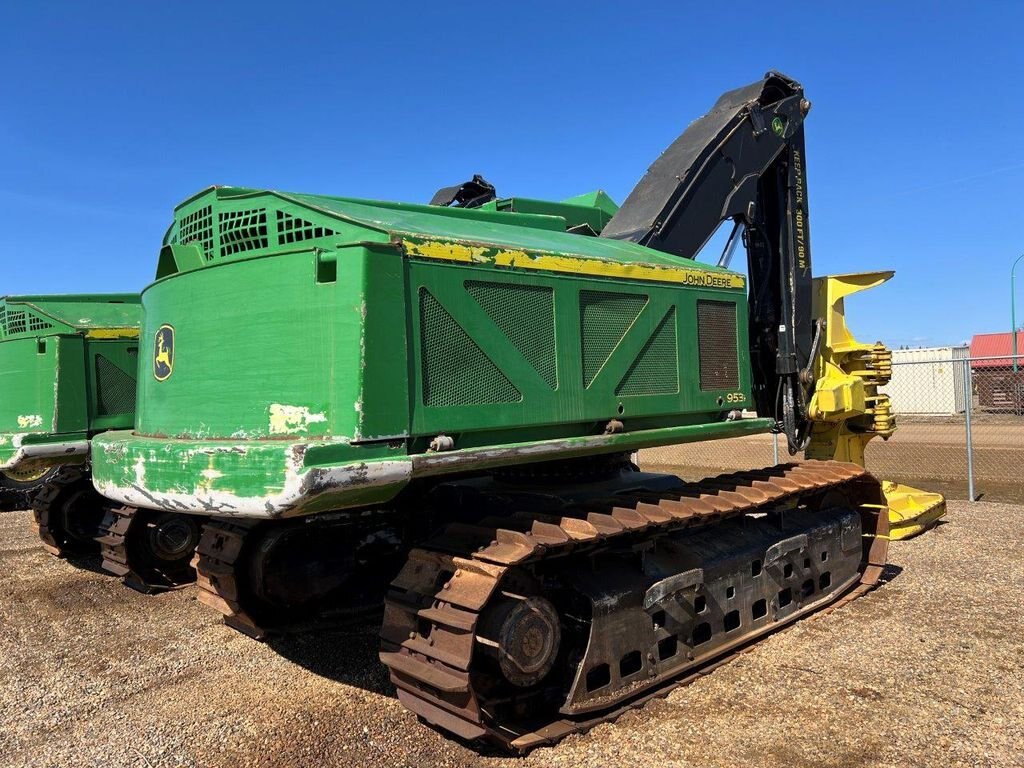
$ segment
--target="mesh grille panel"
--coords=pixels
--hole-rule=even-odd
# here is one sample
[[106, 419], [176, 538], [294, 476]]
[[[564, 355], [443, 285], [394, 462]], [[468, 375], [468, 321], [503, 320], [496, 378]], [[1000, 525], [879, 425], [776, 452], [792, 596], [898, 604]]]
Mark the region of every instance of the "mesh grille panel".
[[421, 355], [422, 359], [423, 399], [426, 406], [443, 407], [462, 405], [519, 402], [522, 395], [476, 344], [455, 320], [426, 289], [420, 288]]
[[96, 370], [97, 410], [98, 415], [109, 415], [133, 412], [135, 408], [136, 390], [136, 382], [134, 377], [122, 371], [102, 355], [97, 355], [95, 359]]
[[28, 316], [28, 330], [36, 332], [48, 330], [54, 327], [53, 324], [39, 317], [32, 315]]
[[306, 240], [335, 235], [334, 231], [279, 210], [276, 214], [278, 225], [278, 244], [282, 245]]
[[241, 252], [268, 247], [267, 228], [267, 214], [265, 209], [254, 209], [254, 210], [222, 212], [218, 214], [218, 223], [220, 246], [220, 253], [221, 257]]
[[552, 389], [557, 388], [557, 372], [554, 321], [554, 309], [553, 290], [548, 287], [472, 281], [466, 283], [466, 289], [519, 351], [537, 371]]
[[4, 309], [0, 308], [0, 328], [5, 336], [9, 336], [29, 332], [43, 332], [54, 328], [54, 324], [47, 320], [25, 310]]
[[180, 223], [177, 237], [181, 244], [198, 243], [201, 247], [207, 260], [211, 260], [213, 256], [213, 228], [212, 207], [207, 205], [182, 218]]
[[584, 385], [589, 387], [600, 370], [648, 301], [647, 295], [614, 293], [594, 291], [580, 291], [581, 333]]
[[4, 318], [5, 335], [12, 335], [26, 332], [27, 328], [27, 316], [25, 312], [20, 310], [7, 309]]
[[617, 395], [638, 395], [671, 394], [679, 391], [678, 365], [678, 352], [675, 317], [675, 307], [672, 307], [663, 319], [621, 381], [616, 391]]
[[707, 390], [736, 389], [739, 385], [738, 355], [736, 333], [736, 305], [731, 302], [700, 300], [697, 303], [697, 316], [700, 378], [700, 389]]

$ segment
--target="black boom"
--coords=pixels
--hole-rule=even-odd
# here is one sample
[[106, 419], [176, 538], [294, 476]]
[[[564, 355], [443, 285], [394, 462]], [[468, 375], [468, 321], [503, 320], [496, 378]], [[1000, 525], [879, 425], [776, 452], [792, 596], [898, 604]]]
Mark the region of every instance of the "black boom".
[[818, 331], [812, 318], [812, 282], [803, 122], [810, 106], [799, 83], [779, 73], [770, 71], [762, 80], [722, 95], [709, 113], [696, 121], [655, 161], [602, 232], [600, 236], [634, 242], [683, 258], [694, 259], [722, 222], [728, 219], [743, 227], [749, 267], [749, 323], [755, 406], [760, 415], [771, 414], [787, 435], [791, 453], [803, 449], [809, 434], [807, 406], [813, 381], [811, 371]]

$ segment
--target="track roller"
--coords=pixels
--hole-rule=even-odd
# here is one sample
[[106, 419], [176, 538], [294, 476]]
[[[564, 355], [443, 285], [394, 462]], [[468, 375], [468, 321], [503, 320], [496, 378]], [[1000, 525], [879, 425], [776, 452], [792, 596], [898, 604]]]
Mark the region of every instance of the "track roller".
[[561, 633], [558, 612], [551, 602], [542, 597], [525, 597], [503, 594], [500, 600], [482, 617], [480, 630], [477, 639], [486, 653], [496, 660], [503, 677], [515, 686], [526, 688], [537, 684], [552, 670], [560, 647]]
[[102, 522], [97, 540], [100, 544], [104, 570], [124, 578], [125, 584], [144, 593], [152, 593], [175, 588], [195, 581], [195, 572], [191, 565], [194, 552], [200, 538], [201, 522], [199, 518], [177, 513], [141, 509], [125, 506], [109, 508]]

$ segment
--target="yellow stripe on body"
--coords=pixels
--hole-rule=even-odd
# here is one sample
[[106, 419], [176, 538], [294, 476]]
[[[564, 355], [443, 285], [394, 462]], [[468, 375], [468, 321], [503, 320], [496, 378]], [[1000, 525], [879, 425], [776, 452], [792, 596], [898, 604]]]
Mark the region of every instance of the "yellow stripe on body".
[[438, 241], [417, 242], [403, 239], [401, 243], [406, 253], [411, 256], [466, 263], [493, 264], [497, 266], [600, 277], [610, 277], [631, 280], [676, 283], [694, 287], [740, 289], [745, 287], [745, 276], [734, 273], [637, 263], [624, 263], [592, 258], [552, 255], [531, 255], [521, 250], [496, 250], [481, 246], [469, 246], [458, 243]]
[[98, 328], [96, 329], [90, 329], [86, 331], [86, 338], [95, 339], [130, 339], [139, 337], [139, 328]]

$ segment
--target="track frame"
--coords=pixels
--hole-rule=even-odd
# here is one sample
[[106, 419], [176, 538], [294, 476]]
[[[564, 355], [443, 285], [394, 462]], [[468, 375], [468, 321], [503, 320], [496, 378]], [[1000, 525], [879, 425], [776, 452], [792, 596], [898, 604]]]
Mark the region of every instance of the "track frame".
[[[616, 718], [624, 712], [692, 680], [741, 652], [758, 639], [809, 614], [837, 607], [875, 587], [884, 568], [888, 539], [888, 519], [880, 484], [859, 465], [827, 461], [815, 461], [719, 476], [654, 496], [626, 496], [608, 507], [554, 520], [537, 518], [521, 529], [451, 526], [441, 535], [414, 550], [389, 591], [382, 630], [381, 661], [388, 667], [400, 701], [419, 717], [463, 739], [491, 741], [506, 749], [523, 752]], [[788, 504], [830, 509], [837, 494], [850, 501], [860, 514], [863, 539], [856, 577], [828, 595], [791, 612], [720, 650], [713, 658], [696, 658], [691, 665], [655, 674], [646, 685], [624, 688], [599, 705], [570, 716], [555, 711], [544, 722], [531, 715], [514, 722], [495, 720], [493, 703], [479, 673], [487, 655], [478, 630], [490, 604], [504, 593], [521, 591], [525, 572], [550, 559], [578, 556], [613, 547], [644, 545], [645, 540]], [[535, 710], [536, 702], [524, 693], [521, 710]]]

